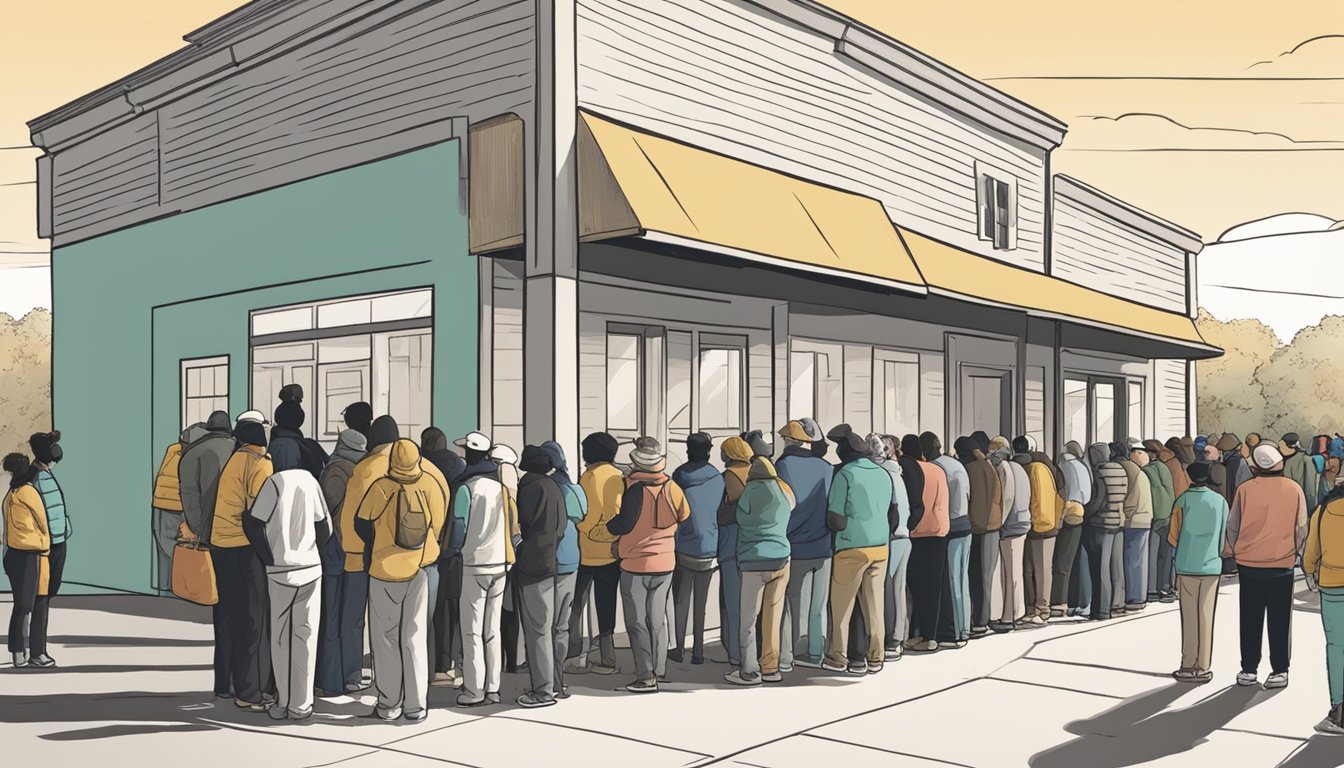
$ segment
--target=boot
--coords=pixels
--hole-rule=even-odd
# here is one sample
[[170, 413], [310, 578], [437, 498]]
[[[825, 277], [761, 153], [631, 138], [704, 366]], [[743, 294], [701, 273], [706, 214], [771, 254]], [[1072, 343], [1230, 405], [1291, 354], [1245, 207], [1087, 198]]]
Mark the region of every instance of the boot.
[[1314, 729], [1318, 734], [1330, 736], [1339, 736], [1344, 735], [1344, 705], [1337, 704], [1332, 707], [1326, 718], [1316, 725]]

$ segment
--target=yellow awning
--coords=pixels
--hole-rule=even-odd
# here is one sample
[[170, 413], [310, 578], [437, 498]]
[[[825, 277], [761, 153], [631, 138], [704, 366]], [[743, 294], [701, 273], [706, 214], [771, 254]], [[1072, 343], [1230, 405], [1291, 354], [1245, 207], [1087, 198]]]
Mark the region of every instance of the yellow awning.
[[875, 283], [921, 295], [926, 292], [923, 280], [880, 203], [874, 199], [844, 192], [613, 123], [583, 112], [579, 129], [580, 183], [580, 236], [584, 242], [631, 234], [807, 271]]
[[1120, 298], [1047, 275], [1016, 267], [965, 251], [897, 226], [901, 237], [914, 258], [931, 292], [963, 300], [1021, 309], [1034, 316], [1070, 322], [1177, 344], [1200, 351], [1200, 357], [1222, 352], [1203, 340], [1191, 318], [1184, 314], [1165, 311]]

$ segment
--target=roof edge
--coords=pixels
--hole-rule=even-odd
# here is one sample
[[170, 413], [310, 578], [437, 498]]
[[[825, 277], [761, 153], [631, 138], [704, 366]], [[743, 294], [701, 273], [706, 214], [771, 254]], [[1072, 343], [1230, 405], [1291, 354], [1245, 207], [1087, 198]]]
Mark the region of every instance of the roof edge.
[[1123, 224], [1131, 226], [1148, 235], [1191, 254], [1198, 254], [1204, 247], [1202, 239], [1198, 234], [1175, 223], [1151, 213], [1075, 178], [1064, 174], [1055, 174], [1054, 179], [1054, 196], [1071, 199], [1097, 211]]

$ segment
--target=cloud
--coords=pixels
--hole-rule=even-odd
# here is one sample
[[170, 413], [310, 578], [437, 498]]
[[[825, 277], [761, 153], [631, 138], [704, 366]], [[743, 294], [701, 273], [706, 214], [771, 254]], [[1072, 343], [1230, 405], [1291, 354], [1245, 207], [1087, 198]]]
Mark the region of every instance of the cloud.
[[1344, 141], [1303, 140], [1283, 133], [1224, 126], [1190, 126], [1162, 114], [1144, 112], [1130, 112], [1114, 116], [1098, 115], [1079, 115], [1088, 122], [1072, 124], [1068, 149], [1098, 151], [1281, 151], [1344, 150]]
[[1316, 214], [1298, 212], [1278, 214], [1237, 225], [1225, 231], [1216, 242], [1223, 243], [1255, 239], [1313, 233], [1319, 233], [1344, 228], [1344, 224], [1329, 217]]
[[1344, 77], [1344, 34], [1323, 34], [1300, 42], [1292, 48], [1279, 54], [1274, 58], [1255, 62], [1246, 68], [1246, 72], [1258, 76], [1293, 77]]

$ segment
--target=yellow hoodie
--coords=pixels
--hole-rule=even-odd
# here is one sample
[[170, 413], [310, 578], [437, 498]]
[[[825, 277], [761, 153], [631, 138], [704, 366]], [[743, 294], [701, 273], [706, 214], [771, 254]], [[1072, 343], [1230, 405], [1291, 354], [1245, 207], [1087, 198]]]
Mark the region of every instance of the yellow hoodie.
[[581, 565], [596, 566], [607, 565], [616, 561], [616, 546], [619, 538], [609, 533], [606, 526], [619, 513], [626, 481], [620, 470], [610, 463], [603, 462], [589, 466], [578, 481], [588, 500], [588, 508], [584, 518], [576, 526], [579, 536]]
[[222, 548], [237, 548], [251, 546], [242, 528], [242, 518], [252, 507], [258, 493], [265, 482], [273, 473], [272, 463], [264, 448], [252, 445], [243, 445], [232, 454], [220, 474], [210, 538], [211, 546]]
[[[369, 576], [382, 581], [397, 582], [410, 581], [423, 566], [435, 562], [439, 553], [439, 540], [446, 518], [447, 500], [442, 486], [435, 476], [423, 471], [420, 452], [413, 441], [402, 439], [390, 446], [390, 464], [384, 476], [376, 479], [359, 503], [355, 517], [373, 522], [374, 536]], [[398, 498], [401, 491], [418, 496], [419, 505], [429, 517], [429, 531], [423, 548], [418, 551], [401, 548], [395, 543]]]
[[1337, 498], [1322, 506], [1313, 517], [1310, 524], [1302, 564], [1304, 572], [1314, 576], [1321, 587], [1330, 588], [1344, 587], [1344, 498]]
[[362, 459], [356, 466], [348, 482], [338, 521], [341, 539], [341, 544], [346, 556], [345, 571], [355, 573], [364, 571], [363, 554], [365, 545], [354, 530], [354, 520], [361, 502], [376, 480], [384, 476], [389, 469], [389, 456], [393, 443], [389, 443], [376, 448]]
[[180, 512], [184, 509], [181, 500], [178, 472], [182, 449], [181, 442], [175, 442], [168, 447], [156, 476], [153, 493], [153, 507], [162, 510]]

